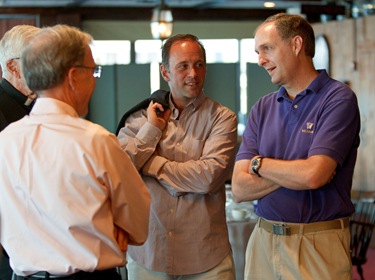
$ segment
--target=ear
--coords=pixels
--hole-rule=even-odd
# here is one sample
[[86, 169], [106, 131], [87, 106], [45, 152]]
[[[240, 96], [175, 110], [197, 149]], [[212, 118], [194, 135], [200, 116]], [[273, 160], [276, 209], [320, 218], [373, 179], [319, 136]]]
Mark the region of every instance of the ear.
[[67, 77], [69, 87], [75, 92], [76, 90], [77, 76], [76, 78], [77, 73], [78, 73], [76, 68], [73, 67], [68, 70]]
[[293, 50], [296, 55], [297, 55], [302, 51], [303, 47], [303, 38], [300, 36], [299, 35], [295, 36], [292, 40]]
[[170, 81], [169, 74], [168, 76], [169, 71], [167, 69], [164, 64], [161, 64], [160, 69], [161, 74], [163, 78], [166, 82], [169, 82]]
[[10, 73], [18, 79], [22, 78], [21, 77], [20, 70], [19, 71], [20, 64], [14, 60], [9, 60], [6, 62], [6, 66], [9, 73]]

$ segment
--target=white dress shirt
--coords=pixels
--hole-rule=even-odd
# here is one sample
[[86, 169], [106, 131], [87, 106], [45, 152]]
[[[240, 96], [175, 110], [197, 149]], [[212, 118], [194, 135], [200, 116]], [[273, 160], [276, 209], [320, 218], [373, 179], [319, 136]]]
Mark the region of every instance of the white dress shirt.
[[65, 103], [51, 98], [39, 98], [30, 115], [10, 125], [0, 133], [0, 241], [9, 255], [12, 268], [17, 275], [27, 275], [40, 271], [47, 271], [52, 274], [64, 275], [74, 273], [81, 270], [86, 271], [102, 270], [125, 265], [126, 261], [113, 235], [114, 225], [126, 231], [129, 236], [129, 244], [139, 245], [146, 241], [148, 229], [150, 197], [145, 185], [126, 153], [122, 151], [115, 136], [102, 127], [79, 117], [73, 108]]

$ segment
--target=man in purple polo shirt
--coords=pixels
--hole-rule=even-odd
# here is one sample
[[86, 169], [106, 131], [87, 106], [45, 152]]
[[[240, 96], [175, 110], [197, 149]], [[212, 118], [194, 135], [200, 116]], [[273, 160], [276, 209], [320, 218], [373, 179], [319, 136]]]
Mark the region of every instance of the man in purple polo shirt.
[[315, 70], [312, 59], [315, 52], [315, 39], [312, 27], [305, 19], [296, 15], [278, 14], [269, 18], [257, 28], [255, 36], [255, 49], [259, 56], [259, 65], [265, 68], [271, 77], [272, 82], [281, 86], [279, 90], [263, 97], [252, 108], [237, 156], [232, 181], [233, 197], [238, 201], [258, 200], [257, 214], [260, 218], [249, 240], [246, 255], [245, 279], [337, 279], [351, 279], [350, 241], [349, 222], [348, 218], [354, 210], [350, 195], [353, 174], [359, 145], [360, 117], [356, 96], [351, 89], [344, 84], [330, 78], [325, 70]]

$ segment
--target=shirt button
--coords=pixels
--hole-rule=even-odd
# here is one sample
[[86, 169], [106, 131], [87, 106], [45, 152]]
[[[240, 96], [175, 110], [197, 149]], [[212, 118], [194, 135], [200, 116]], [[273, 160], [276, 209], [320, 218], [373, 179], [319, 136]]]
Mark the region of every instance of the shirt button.
[[294, 108], [297, 109], [298, 107], [297, 103], [295, 106], [294, 104]]
[[171, 237], [173, 236], [173, 232], [171, 231], [167, 234]]

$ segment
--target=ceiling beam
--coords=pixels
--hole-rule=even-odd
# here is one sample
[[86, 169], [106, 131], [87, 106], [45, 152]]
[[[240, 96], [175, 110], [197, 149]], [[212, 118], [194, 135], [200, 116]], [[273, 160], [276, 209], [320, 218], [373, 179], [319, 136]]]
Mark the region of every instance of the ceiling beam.
[[[80, 14], [82, 20], [150, 20], [152, 13], [152, 8], [128, 8], [86, 7], [61, 7], [57, 8], [0, 8], [0, 14], [37, 14], [43, 16], [53, 16], [67, 14]], [[172, 9], [174, 20], [208, 20], [255, 20], [264, 19], [270, 15], [286, 10], [274, 9], [271, 10], [267, 9], [202, 9], [186, 8], [174, 8]]]
[[[35, 15], [39, 15], [41, 25], [49, 25], [59, 23], [71, 24], [68, 22], [62, 22], [64, 18], [69, 18], [72, 14], [81, 21], [88, 20], [150, 20], [152, 13], [152, 8], [105, 7], [73, 7], [36, 8], [23, 8], [19, 7], [15, 8], [10, 8], [0, 7], [0, 14], [14, 15], [18, 14]], [[184, 8], [173, 8], [172, 10], [174, 21], [228, 21], [237, 21], [264, 20], [269, 16], [281, 12], [285, 12], [285, 9], [257, 9], [253, 8], [245, 9], [226, 9], [218, 8], [206, 9]], [[307, 15], [307, 19], [311, 22], [320, 21], [319, 15], [323, 14], [335, 16], [339, 14], [345, 14], [345, 8], [342, 6], [303, 5], [300, 13]]]

